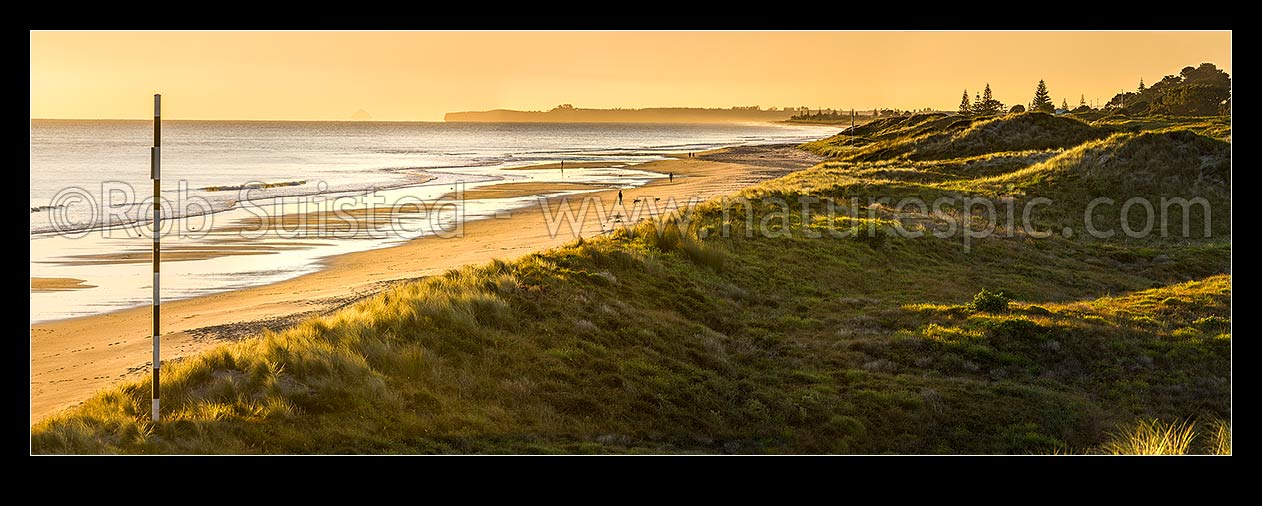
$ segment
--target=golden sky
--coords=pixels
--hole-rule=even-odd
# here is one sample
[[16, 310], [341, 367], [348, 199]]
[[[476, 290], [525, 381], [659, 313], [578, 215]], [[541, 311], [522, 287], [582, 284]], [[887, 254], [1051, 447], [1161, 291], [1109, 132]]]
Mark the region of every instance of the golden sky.
[[152, 93], [164, 94], [163, 115], [169, 119], [255, 119], [344, 120], [361, 108], [378, 120], [441, 121], [444, 112], [500, 108], [545, 110], [562, 103], [595, 108], [673, 106], [729, 107], [734, 105], [797, 106], [870, 109], [874, 107], [957, 109], [963, 88], [973, 93], [989, 82], [997, 98], [1008, 105], [1029, 103], [1038, 79], [1046, 79], [1054, 101], [1106, 100], [1123, 88], [1133, 89], [1141, 77], [1149, 84], [1188, 65], [1211, 62], [1231, 73], [1231, 32], [32, 32], [30, 38], [31, 118], [151, 118]]

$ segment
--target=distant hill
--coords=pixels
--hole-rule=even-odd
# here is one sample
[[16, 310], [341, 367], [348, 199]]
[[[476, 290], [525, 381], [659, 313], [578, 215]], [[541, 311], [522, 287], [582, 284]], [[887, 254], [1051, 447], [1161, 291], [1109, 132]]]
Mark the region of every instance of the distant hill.
[[444, 120], [448, 122], [572, 122], [677, 123], [712, 123], [757, 121], [762, 122], [783, 121], [796, 114], [797, 110], [762, 110], [755, 107], [726, 109], [684, 108], [604, 109], [575, 108], [567, 104], [545, 111], [522, 111], [502, 109], [483, 111], [452, 112], [445, 115]]

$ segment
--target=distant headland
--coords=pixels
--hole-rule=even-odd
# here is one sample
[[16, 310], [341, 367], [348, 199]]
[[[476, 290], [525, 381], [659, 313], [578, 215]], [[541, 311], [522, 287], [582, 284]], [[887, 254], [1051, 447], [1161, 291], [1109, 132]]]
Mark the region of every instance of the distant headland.
[[763, 109], [758, 106], [741, 106], [729, 108], [685, 108], [681, 107], [630, 109], [599, 109], [577, 108], [569, 104], [563, 104], [548, 111], [524, 111], [500, 109], [485, 111], [452, 112], [445, 115], [444, 120], [448, 122], [562, 122], [566, 123], [583, 122], [660, 123], [709, 123], [758, 121], [763, 122], [783, 121], [802, 112], [806, 108], [774, 108]]

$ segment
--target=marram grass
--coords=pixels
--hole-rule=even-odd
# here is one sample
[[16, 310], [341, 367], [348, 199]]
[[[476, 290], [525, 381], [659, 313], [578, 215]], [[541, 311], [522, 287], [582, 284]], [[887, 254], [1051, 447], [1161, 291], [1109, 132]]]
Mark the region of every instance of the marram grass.
[[[1113, 455], [1185, 455], [1191, 453], [1202, 453], [1216, 455], [1231, 455], [1230, 427], [1228, 423], [1216, 420], [1199, 429], [1195, 421], [1183, 420], [1168, 422], [1155, 419], [1143, 419], [1115, 434], [1101, 449], [1103, 453]], [[1204, 440], [1200, 448], [1194, 447], [1198, 439]]]

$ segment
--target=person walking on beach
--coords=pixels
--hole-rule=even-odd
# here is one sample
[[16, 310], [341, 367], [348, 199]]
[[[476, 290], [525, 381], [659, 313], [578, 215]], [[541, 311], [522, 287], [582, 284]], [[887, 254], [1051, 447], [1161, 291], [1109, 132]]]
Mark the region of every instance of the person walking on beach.
[[617, 203], [618, 205], [622, 205], [623, 199], [623, 194], [622, 189], [618, 191], [617, 199]]
[[671, 173], [668, 173], [669, 182], [672, 182], [673, 184], [673, 172], [669, 172]]
[[563, 179], [564, 176], [564, 161], [563, 159], [560, 163], [560, 174]]

